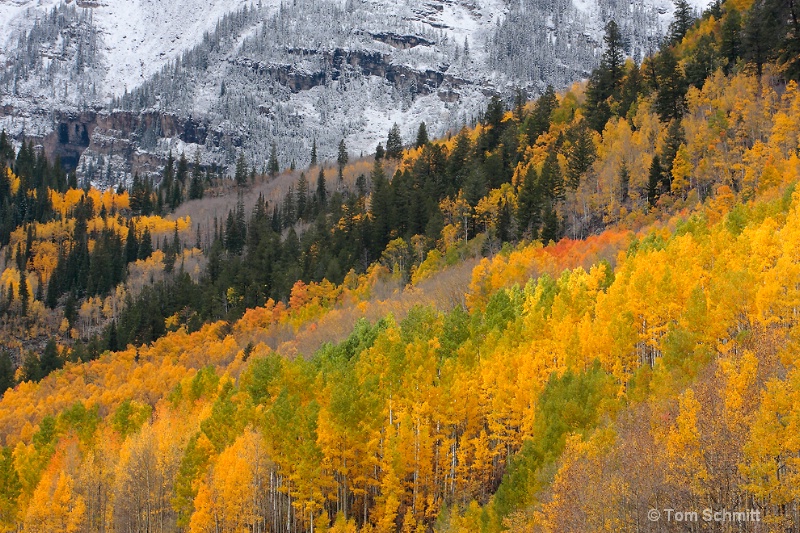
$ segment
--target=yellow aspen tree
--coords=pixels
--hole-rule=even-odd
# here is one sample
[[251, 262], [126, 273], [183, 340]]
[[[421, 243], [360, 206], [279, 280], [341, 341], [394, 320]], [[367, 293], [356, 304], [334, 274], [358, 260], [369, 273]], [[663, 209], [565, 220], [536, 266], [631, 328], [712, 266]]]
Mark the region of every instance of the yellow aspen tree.
[[74, 533], [82, 530], [85, 519], [86, 508], [84, 499], [74, 492], [74, 482], [72, 477], [62, 471], [58, 471], [51, 474], [45, 474], [33, 494], [25, 520], [25, 530], [34, 533], [48, 533], [58, 531], [66, 533]]

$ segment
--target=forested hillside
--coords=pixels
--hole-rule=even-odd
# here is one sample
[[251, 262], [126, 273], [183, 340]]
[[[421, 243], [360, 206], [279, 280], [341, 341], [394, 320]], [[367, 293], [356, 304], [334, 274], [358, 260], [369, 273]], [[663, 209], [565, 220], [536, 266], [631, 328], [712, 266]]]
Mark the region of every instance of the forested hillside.
[[792, 531], [798, 527], [798, 316], [800, 277], [800, 91], [796, 83], [798, 30], [793, 3], [729, 1], [715, 5], [698, 20], [681, 9], [661, 50], [638, 64], [626, 59], [617, 25], [607, 25], [604, 60], [586, 83], [509, 106], [495, 98], [476, 126], [430, 141], [424, 123], [410, 146], [395, 127], [373, 157], [350, 161], [343, 141], [335, 167], [313, 166], [260, 176], [240, 162], [234, 183], [182, 157], [169, 165], [159, 186], [140, 180], [131, 191], [83, 191], [27, 145], [16, 155], [3, 143], [2, 204], [4, 354], [0, 369], [4, 392], [0, 404], [0, 526], [7, 531], [443, 531], [679, 531], [687, 524], [650, 521], [649, 509], [759, 510], [763, 522], [731, 525], [735, 531]]

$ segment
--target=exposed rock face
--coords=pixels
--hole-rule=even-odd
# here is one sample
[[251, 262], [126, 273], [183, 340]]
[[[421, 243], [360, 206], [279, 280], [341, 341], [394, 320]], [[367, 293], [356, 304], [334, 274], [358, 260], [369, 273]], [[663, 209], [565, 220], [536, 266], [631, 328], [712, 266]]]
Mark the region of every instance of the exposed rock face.
[[338, 48], [332, 51], [319, 51], [304, 49], [288, 49], [289, 54], [318, 59], [323, 68], [313, 71], [307, 71], [294, 64], [278, 64], [257, 62], [247, 58], [230, 59], [231, 64], [250, 69], [259, 76], [267, 76], [293, 93], [299, 93], [340, 80], [346, 72], [356, 71], [363, 76], [375, 76], [386, 80], [397, 87], [404, 86], [412, 86], [415, 94], [432, 94], [445, 83], [450, 90], [471, 83], [466, 80], [446, 73], [447, 69], [446, 64], [438, 70], [427, 69], [421, 70], [393, 63], [392, 56], [375, 51], [349, 50]]
[[[165, 154], [160, 151], [152, 153], [142, 149], [144, 143], [156, 144], [165, 139], [177, 139], [186, 144], [205, 145], [220, 145], [220, 132], [209, 132], [209, 124], [205, 121], [165, 113], [92, 110], [80, 112], [69, 112], [40, 110], [40, 114], [49, 114], [54, 124], [53, 130], [44, 135], [25, 135], [27, 139], [42, 147], [49, 159], [59, 158], [62, 166], [69, 172], [78, 169], [82, 156], [87, 154], [96, 159], [125, 161], [123, 174], [152, 174], [161, 171]], [[0, 117], [15, 114], [12, 106], [2, 106], [0, 110]]]

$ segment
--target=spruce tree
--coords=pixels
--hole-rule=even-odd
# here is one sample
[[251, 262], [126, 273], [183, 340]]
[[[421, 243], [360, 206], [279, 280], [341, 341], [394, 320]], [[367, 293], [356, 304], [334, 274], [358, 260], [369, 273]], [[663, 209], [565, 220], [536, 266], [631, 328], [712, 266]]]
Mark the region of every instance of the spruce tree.
[[200, 157], [198, 152], [196, 152], [192, 170], [192, 175], [188, 193], [188, 197], [190, 200], [195, 199], [202, 199], [204, 192], [203, 180]]
[[275, 177], [278, 173], [280, 171], [276, 143], [273, 142], [271, 148], [270, 154], [268, 162], [268, 172], [271, 177]]
[[667, 122], [681, 117], [685, 108], [685, 98], [688, 87], [686, 80], [682, 72], [674, 51], [669, 48], [659, 54], [656, 65], [657, 87], [655, 109], [662, 121]]
[[554, 87], [549, 84], [544, 93], [539, 97], [534, 105], [534, 109], [525, 122], [524, 130], [527, 135], [529, 144], [533, 145], [537, 141], [538, 137], [549, 130], [551, 122], [551, 118], [553, 111], [558, 107], [558, 99]]
[[235, 167], [235, 171], [234, 178], [235, 182], [238, 187], [245, 187], [248, 180], [247, 165], [243, 151], [239, 156], [236, 163]]
[[416, 142], [415, 144], [416, 148], [421, 148], [426, 145], [429, 141], [427, 132], [427, 128], [424, 121], [420, 123], [417, 134]]
[[673, 2], [675, 7], [673, 16], [673, 20], [669, 28], [669, 39], [672, 44], [676, 44], [680, 43], [691, 28], [695, 21], [694, 11], [687, 0], [674, 0]]
[[337, 189], [341, 188], [341, 185], [343, 181], [343, 171], [348, 162], [349, 158], [346, 145], [344, 139], [341, 139], [338, 148], [337, 165], [338, 163], [338, 180]]
[[22, 271], [20, 276], [20, 280], [19, 284], [18, 293], [21, 305], [21, 311], [20, 313], [22, 317], [27, 316], [29, 303], [30, 293], [26, 275], [24, 271]]
[[188, 162], [185, 156], [185, 152], [182, 152], [177, 165], [176, 176], [177, 180], [181, 185], [185, 185], [186, 179], [188, 175]]
[[621, 163], [618, 175], [619, 182], [620, 202], [624, 204], [628, 200], [629, 196], [630, 173], [627, 164], [624, 158]]
[[539, 221], [541, 201], [541, 196], [538, 184], [538, 175], [533, 165], [531, 165], [526, 173], [524, 177], [518, 194], [517, 219], [520, 231], [524, 233], [530, 231], [534, 240], [538, 235], [536, 229], [538, 225]]
[[168, 159], [162, 172], [162, 180], [160, 188], [168, 194], [169, 194], [174, 181], [174, 159], [171, 150], [168, 155]]
[[659, 189], [663, 176], [663, 171], [660, 160], [660, 158], [657, 153], [653, 158], [649, 171], [647, 194], [648, 203], [650, 207], [654, 207], [656, 204], [659, 197]]
[[720, 54], [724, 62], [723, 71], [726, 75], [730, 74], [734, 66], [741, 56], [742, 50], [742, 22], [740, 13], [732, 4], [727, 3], [727, 14], [723, 21], [721, 31]]
[[390, 130], [389, 133], [386, 146], [386, 157], [389, 159], [401, 159], [402, 157], [403, 149], [399, 126], [395, 123]]
[[15, 384], [15, 373], [12, 359], [10, 353], [6, 350], [2, 350], [0, 353], [0, 399], [7, 389], [12, 388]]
[[40, 364], [41, 376], [44, 377], [50, 373], [63, 367], [64, 361], [59, 355], [57, 346], [55, 339], [51, 338], [46, 345], [45, 349], [40, 359]]
[[125, 255], [126, 263], [134, 262], [137, 259], [139, 244], [136, 237], [135, 225], [132, 219], [128, 225], [128, 233], [126, 239]]
[[596, 157], [595, 147], [589, 130], [586, 126], [584, 122], [581, 122], [573, 133], [574, 138], [570, 149], [567, 155], [567, 174], [568, 185], [573, 189], [577, 189], [580, 184], [581, 177], [587, 172], [593, 163]]
[[317, 148], [316, 139], [313, 139], [312, 144], [312, 146], [310, 158], [311, 158], [310, 165], [312, 167], [317, 165]]
[[376, 148], [375, 155], [375, 160], [382, 160], [385, 155], [385, 151], [382, 144], [383, 143], [379, 143]]
[[308, 205], [308, 182], [305, 173], [302, 171], [297, 184], [296, 199], [296, 214], [298, 219], [305, 218]]
[[139, 243], [138, 254], [138, 259], [143, 260], [148, 258], [153, 252], [152, 240], [150, 231], [148, 227], [145, 227], [141, 238]]
[[320, 169], [317, 180], [316, 191], [316, 199], [321, 210], [323, 209], [327, 202], [327, 189], [325, 176], [323, 167]]

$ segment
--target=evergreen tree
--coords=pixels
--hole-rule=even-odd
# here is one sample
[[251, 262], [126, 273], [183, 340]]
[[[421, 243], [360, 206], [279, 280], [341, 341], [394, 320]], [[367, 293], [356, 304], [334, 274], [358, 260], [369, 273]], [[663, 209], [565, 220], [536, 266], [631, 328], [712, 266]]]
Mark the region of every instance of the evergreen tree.
[[675, 8], [673, 16], [673, 20], [669, 28], [669, 39], [672, 44], [676, 44], [680, 43], [691, 28], [695, 21], [694, 11], [687, 0], [673, 0]]
[[317, 150], [316, 139], [313, 139], [312, 144], [311, 155], [311, 159], [310, 166], [313, 166], [312, 167], [317, 165]]
[[657, 153], [653, 158], [649, 171], [647, 194], [648, 203], [651, 207], [655, 206], [659, 197], [659, 187], [663, 178], [663, 171], [660, 160], [660, 158]]
[[389, 133], [386, 146], [386, 157], [389, 159], [401, 159], [403, 151], [402, 139], [401, 139], [399, 126], [395, 123], [390, 130]]
[[596, 157], [596, 153], [594, 143], [592, 139], [590, 131], [586, 126], [584, 122], [581, 122], [572, 134], [574, 138], [570, 149], [567, 155], [567, 177], [568, 185], [573, 189], [577, 189], [580, 184], [581, 177], [587, 172], [593, 163]]
[[45, 377], [50, 373], [63, 367], [64, 361], [59, 355], [57, 345], [55, 339], [51, 338], [46, 345], [45, 349], [40, 359], [40, 373], [41, 377]]
[[273, 142], [271, 148], [270, 154], [268, 162], [268, 172], [271, 177], [275, 177], [278, 173], [280, 171], [276, 143]]
[[301, 172], [297, 185], [296, 213], [299, 220], [300, 219], [306, 216], [308, 205], [308, 182], [305, 173]]
[[620, 203], [625, 203], [628, 201], [629, 197], [630, 173], [626, 161], [623, 159], [621, 163], [618, 176], [619, 176]]
[[674, 51], [670, 47], [659, 54], [656, 61], [657, 90], [655, 104], [655, 109], [662, 121], [667, 122], [681, 117], [685, 108], [685, 97], [688, 87]]
[[783, 10], [778, 8], [787, 0], [755, 0], [752, 5], [744, 29], [744, 54], [748, 61], [756, 66], [756, 74], [760, 78], [763, 72], [763, 66], [777, 55], [777, 50], [786, 33], [786, 25]]
[[142, 260], [146, 259], [151, 255], [153, 251], [152, 240], [149, 228], [146, 226], [143, 232], [139, 243], [138, 254], [138, 259]]
[[321, 167], [319, 173], [317, 180], [316, 193], [316, 199], [320, 208], [324, 208], [327, 202], [327, 189], [324, 171]]
[[44, 376], [44, 375], [41, 369], [41, 365], [39, 357], [33, 352], [29, 351], [23, 359], [22, 368], [23, 381], [39, 382]]
[[625, 42], [617, 24], [613, 19], [607, 23], [605, 29], [604, 42], [606, 47], [601, 62], [601, 70], [604, 72], [605, 78], [606, 89], [611, 97], [619, 87], [623, 76], [623, 68], [625, 60]]
[[715, 38], [713, 33], [699, 36], [696, 48], [693, 54], [686, 63], [685, 68], [686, 80], [689, 85], [701, 89], [704, 84], [706, 79], [713, 74], [721, 63], [717, 50]]
[[564, 187], [563, 178], [558, 161], [558, 153], [555, 148], [551, 148], [548, 153], [541, 170], [540, 181], [542, 189], [549, 199], [557, 201], [563, 199], [564, 195]]
[[139, 246], [136, 236], [135, 226], [133, 220], [130, 220], [128, 226], [128, 231], [126, 239], [125, 252], [125, 259], [126, 263], [134, 262], [137, 258]]
[[416, 142], [415, 144], [416, 148], [421, 148], [429, 142], [426, 125], [424, 121], [420, 123], [418, 130]]
[[181, 185], [185, 185], [186, 179], [188, 175], [188, 162], [185, 156], [185, 152], [182, 152], [177, 165], [176, 176], [177, 180]]
[[517, 218], [520, 231], [525, 232], [530, 232], [533, 239], [538, 237], [537, 226], [538, 228], [542, 200], [538, 184], [538, 176], [533, 165], [531, 165], [525, 175], [522, 182], [518, 195]]
[[552, 114], [558, 105], [558, 100], [553, 85], [548, 85], [545, 91], [539, 99], [535, 103], [533, 111], [525, 122], [524, 130], [528, 137], [529, 144], [534, 145], [540, 135], [548, 131], [550, 127]]
[[20, 315], [23, 317], [27, 316], [29, 303], [30, 293], [26, 275], [24, 271], [22, 271], [20, 277], [18, 292], [19, 300], [20, 298], [21, 308]]
[[106, 345], [106, 349], [112, 352], [115, 352], [119, 350], [119, 346], [118, 335], [117, 331], [116, 320], [112, 320], [112, 321], [107, 334]]
[[380, 160], [384, 158], [385, 154], [385, 150], [384, 149], [382, 143], [379, 143], [376, 148], [375, 157], [376, 160]]
[[343, 171], [348, 162], [349, 158], [346, 145], [344, 139], [341, 139], [338, 148], [337, 165], [338, 163], [338, 178], [337, 189], [341, 189], [341, 186], [343, 182]]
[[192, 175], [188, 193], [188, 197], [190, 200], [195, 199], [202, 199], [204, 192], [203, 180], [200, 157], [198, 152], [196, 152], [192, 170]]
[[634, 63], [626, 75], [622, 87], [619, 105], [619, 115], [622, 117], [627, 117], [630, 110], [638, 98], [642, 90], [642, 81], [641, 72], [638, 64]]
[[162, 179], [160, 187], [160, 190], [165, 192], [168, 195], [170, 195], [174, 180], [174, 159], [171, 150], [168, 155], [168, 159], [162, 172]]
[[10, 353], [5, 349], [0, 352], [0, 398], [2, 398], [4, 392], [15, 385], [15, 374], [13, 362]]
[[237, 160], [235, 167], [235, 172], [234, 179], [237, 186], [242, 187], [246, 187], [248, 179], [247, 170], [247, 166], [244, 154], [245, 153], [241, 152]]
[[680, 120], [674, 120], [669, 124], [660, 162], [663, 170], [661, 189], [665, 194], [671, 190], [671, 172], [674, 160], [681, 145], [685, 143], [685, 134]]
[[371, 179], [372, 185], [372, 192], [370, 206], [370, 212], [373, 223], [372, 227], [373, 231], [373, 256], [376, 257], [382, 252], [386, 244], [389, 240], [389, 235], [394, 225], [394, 205], [391, 189], [380, 161], [375, 161], [373, 168]]
[[721, 31], [720, 54], [724, 62], [723, 70], [726, 75], [730, 74], [737, 61], [741, 57], [742, 49], [742, 24], [741, 15], [734, 5], [730, 3], [726, 3], [726, 7], [727, 13], [723, 21]]
[[617, 23], [612, 20], [606, 25], [605, 30], [604, 42], [606, 47], [599, 67], [593, 72], [588, 84], [586, 93], [587, 97], [587, 119], [589, 126], [597, 131], [601, 132], [612, 115], [612, 100], [619, 99], [623, 76], [623, 68], [625, 56], [625, 44]]

